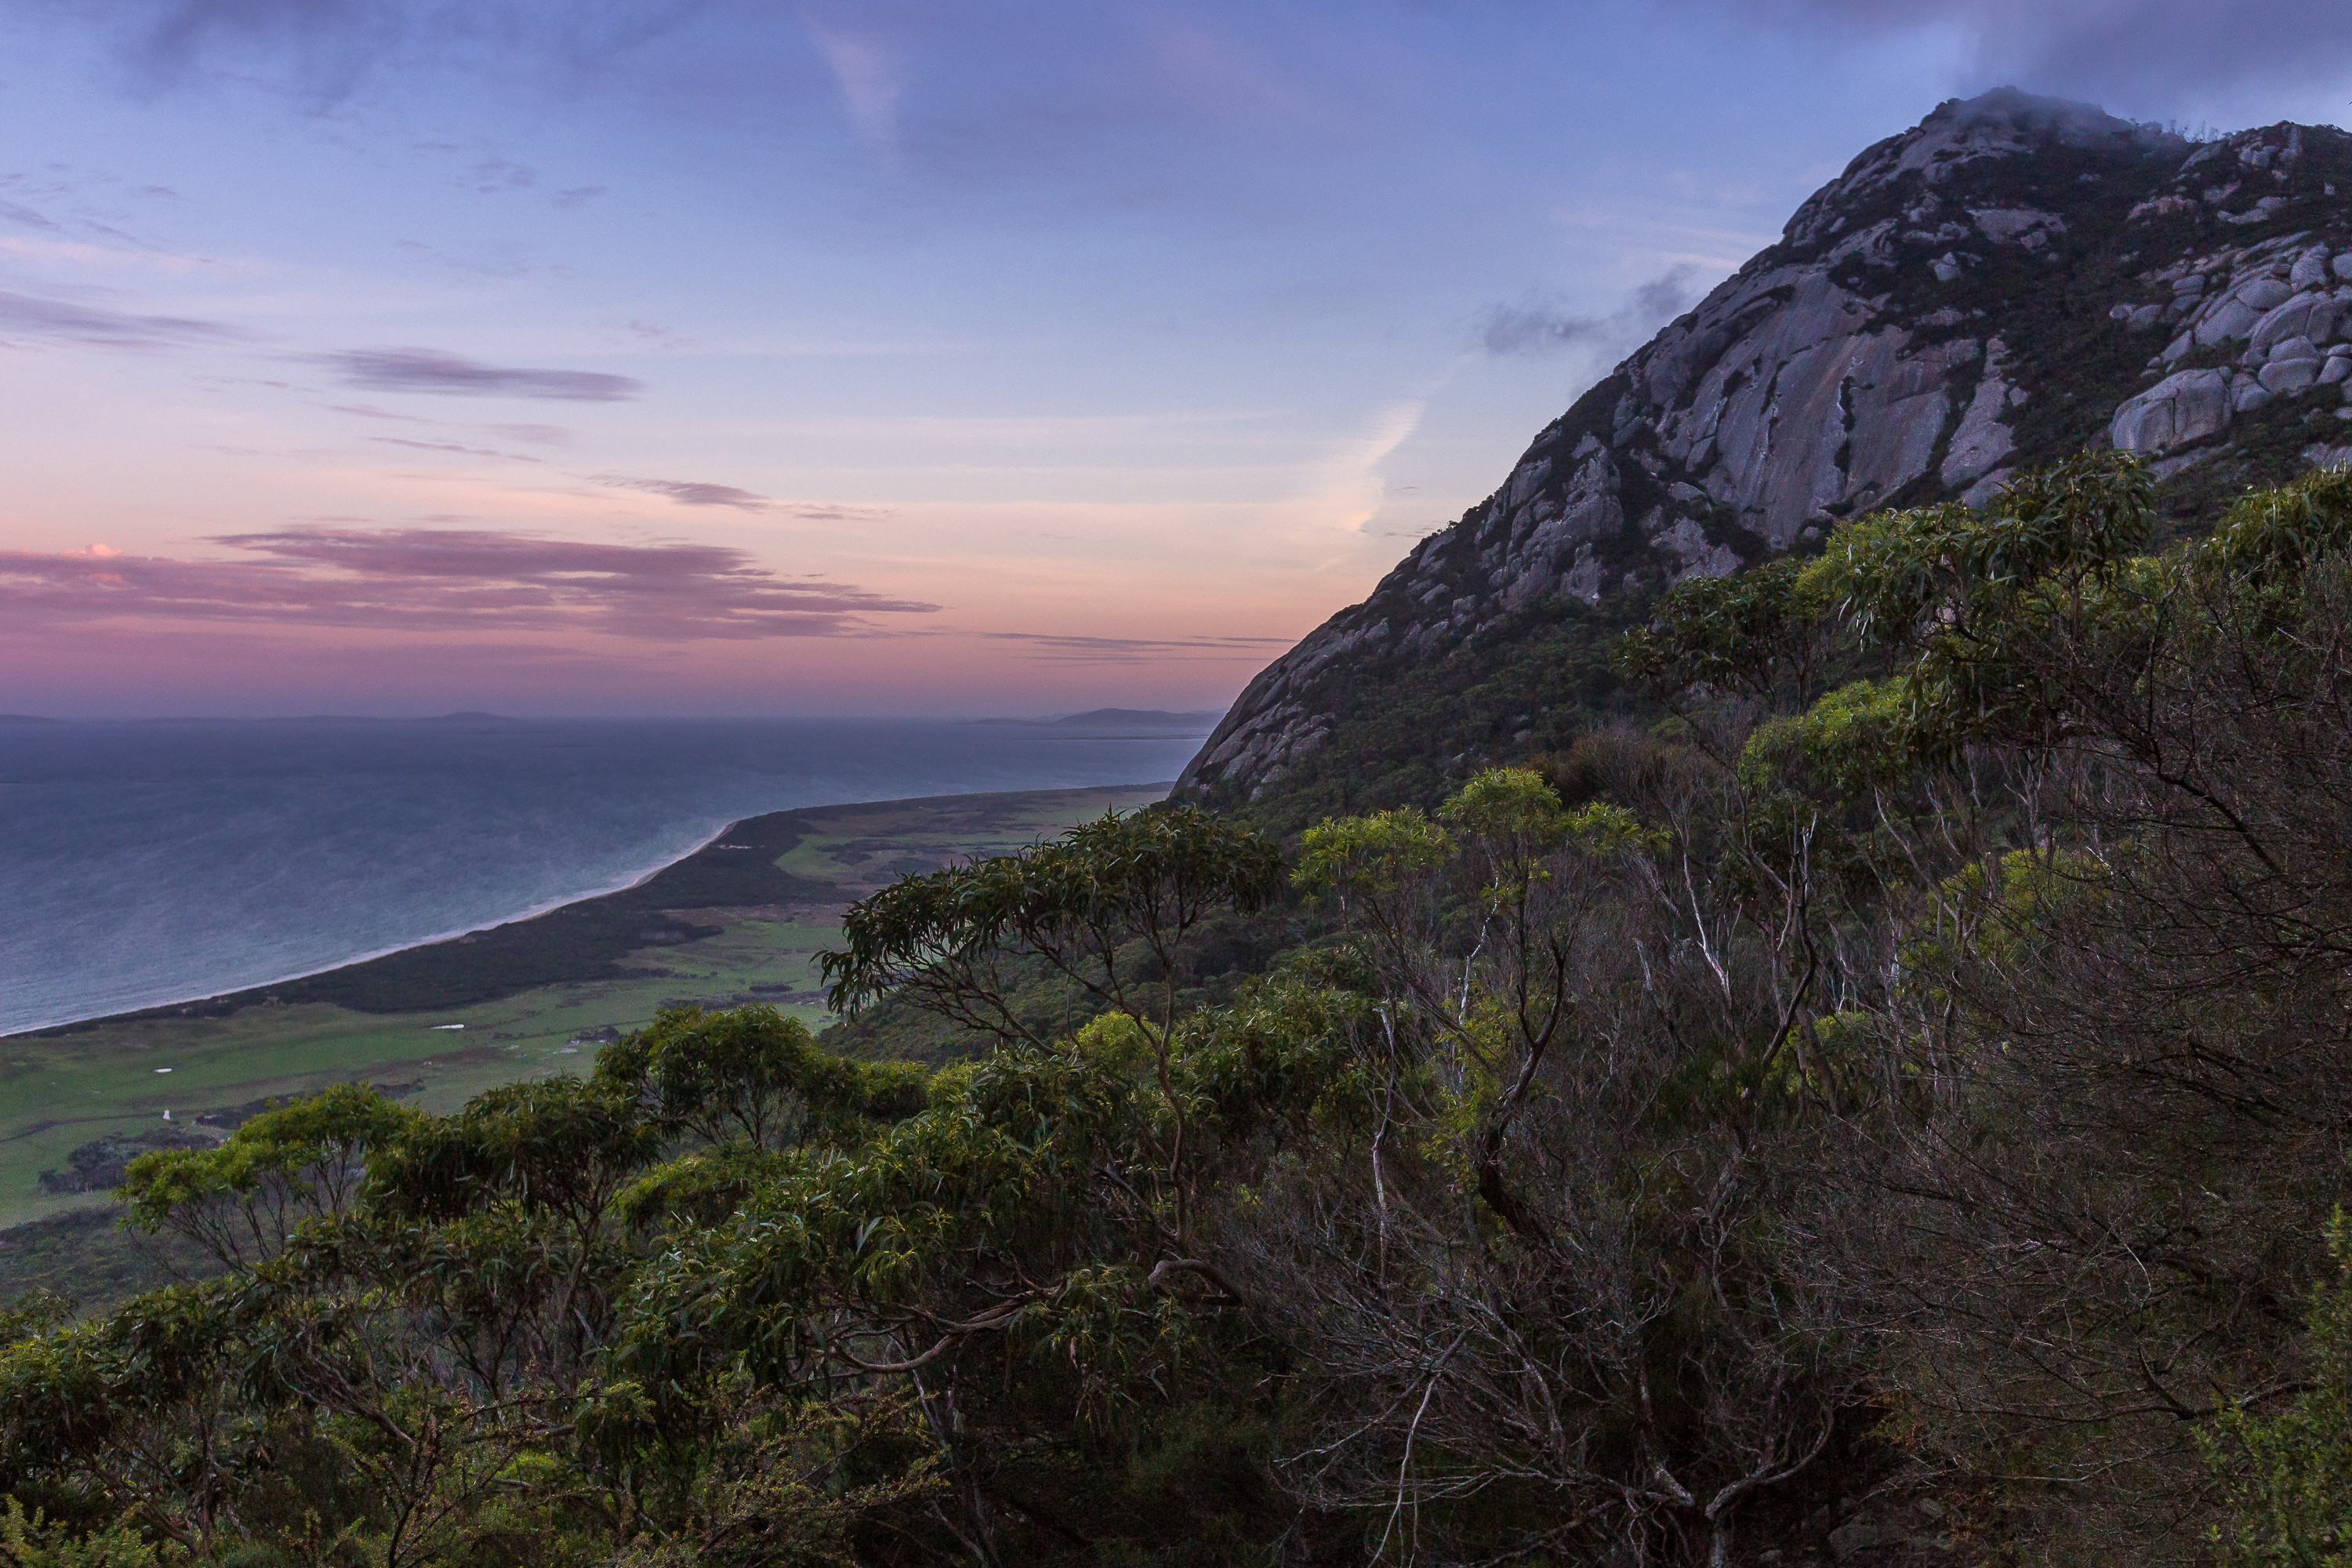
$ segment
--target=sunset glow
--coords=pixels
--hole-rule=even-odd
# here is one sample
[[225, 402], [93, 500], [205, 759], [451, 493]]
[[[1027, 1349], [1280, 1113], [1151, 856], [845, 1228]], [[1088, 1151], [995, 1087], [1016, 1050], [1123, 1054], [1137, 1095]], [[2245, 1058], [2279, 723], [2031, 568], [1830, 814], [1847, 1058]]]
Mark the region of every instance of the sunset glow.
[[2194, 95], [2173, 58], [2084, 48], [2084, 29], [2018, 23], [2002, 5], [1931, 5], [1898, 26], [1852, 5], [295, 5], [150, 0], [114, 7], [13, 7], [0, 108], [14, 156], [0, 179], [0, 366], [11, 466], [0, 521], [0, 709], [64, 716], [299, 712], [1040, 713], [1098, 705], [1210, 707], [1496, 483], [1528, 439], [1626, 351], [1775, 235], [1780, 216], [1850, 153], [1954, 93], [2011, 76], [2147, 117], [2251, 121], [2330, 114], [2332, 59], [2199, 61]]

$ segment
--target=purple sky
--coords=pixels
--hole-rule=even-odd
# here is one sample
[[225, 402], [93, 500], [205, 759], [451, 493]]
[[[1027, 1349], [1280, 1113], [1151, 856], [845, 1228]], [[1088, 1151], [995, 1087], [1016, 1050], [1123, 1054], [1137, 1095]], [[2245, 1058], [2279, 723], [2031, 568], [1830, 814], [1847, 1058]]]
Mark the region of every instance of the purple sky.
[[2304, 5], [2106, 0], [1713, 0], [1013, 5], [432, 0], [24, 0], [0, 20], [0, 346], [12, 475], [0, 509], [0, 710], [82, 714], [367, 712], [959, 713], [1213, 704], [1496, 482], [1528, 437], [1653, 329], [1773, 237], [1792, 206], [1860, 150], [1952, 97], [2009, 81], [2190, 127], [2338, 119], [2352, 85], [2352, 35]]

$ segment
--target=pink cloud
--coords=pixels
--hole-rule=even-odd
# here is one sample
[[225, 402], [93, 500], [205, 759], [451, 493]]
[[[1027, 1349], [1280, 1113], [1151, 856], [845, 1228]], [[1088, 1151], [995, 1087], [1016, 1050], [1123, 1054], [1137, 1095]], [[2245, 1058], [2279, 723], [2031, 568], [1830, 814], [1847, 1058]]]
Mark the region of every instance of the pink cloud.
[[738, 549], [693, 543], [607, 544], [478, 530], [309, 528], [222, 536], [211, 542], [246, 553], [243, 559], [188, 561], [93, 550], [57, 553], [0, 550], [0, 612], [17, 625], [124, 619], [430, 632], [582, 633], [668, 642], [864, 635], [877, 630], [870, 616], [929, 614], [940, 607], [815, 579], [782, 579]]
[[593, 477], [597, 484], [659, 494], [686, 506], [719, 506], [751, 511], [765, 510], [771, 499], [739, 488], [705, 481], [673, 480], [606, 474]]
[[751, 512], [775, 512], [806, 521], [878, 521], [890, 515], [887, 508], [816, 501], [781, 500], [733, 487], [707, 481], [676, 480], [609, 474], [592, 476], [597, 484], [661, 495], [682, 505], [725, 507]]

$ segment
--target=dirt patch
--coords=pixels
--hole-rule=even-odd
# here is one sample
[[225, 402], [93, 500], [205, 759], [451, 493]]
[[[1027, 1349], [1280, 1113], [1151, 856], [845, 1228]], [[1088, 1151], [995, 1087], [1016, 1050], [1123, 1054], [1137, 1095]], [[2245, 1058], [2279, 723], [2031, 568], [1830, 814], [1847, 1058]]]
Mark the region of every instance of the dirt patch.
[[41, 1171], [37, 1181], [41, 1193], [56, 1195], [108, 1191], [122, 1184], [129, 1163], [142, 1154], [155, 1150], [213, 1148], [215, 1139], [193, 1130], [165, 1125], [131, 1137], [104, 1137], [78, 1146], [67, 1157], [66, 1169]]

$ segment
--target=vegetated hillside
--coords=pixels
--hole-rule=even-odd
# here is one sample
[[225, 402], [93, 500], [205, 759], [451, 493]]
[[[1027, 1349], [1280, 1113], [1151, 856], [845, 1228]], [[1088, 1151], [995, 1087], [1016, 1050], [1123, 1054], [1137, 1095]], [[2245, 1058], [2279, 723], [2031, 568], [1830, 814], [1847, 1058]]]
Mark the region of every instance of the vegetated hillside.
[[[1395, 794], [1410, 770], [1416, 799], [1481, 763], [1556, 742], [1573, 708], [1606, 710], [1620, 700], [1591, 651], [1665, 585], [1811, 548], [1834, 521], [1881, 507], [1986, 499], [2010, 473], [2113, 440], [2156, 461], [2174, 524], [2210, 515], [2220, 499], [2352, 454], [2344, 414], [2352, 344], [2330, 343], [2351, 313], [2352, 141], [2333, 128], [2280, 124], [2199, 144], [2079, 105], [2003, 90], [1943, 105], [1914, 129], [1870, 148], [1793, 215], [1784, 235], [1545, 428], [1493, 496], [1418, 546], [1360, 605], [1339, 612], [1252, 682], [1188, 768], [1174, 798], [1230, 805], [1258, 800], [1262, 819], [1290, 826], [1330, 805]], [[1395, 691], [1420, 715], [1419, 755], [1362, 732], [1392, 720]]]
[[[213, 1276], [143, 1292], [84, 1322], [54, 1295], [1, 1301], [0, 1550], [23, 1563], [736, 1568], [746, 1563], [1358, 1568], [1368, 1563], [1951, 1565], [2332, 1562], [2352, 1501], [2352, 1236], [2341, 1216], [2352, 1095], [2343, 974], [2352, 873], [2352, 471], [2243, 498], [2207, 536], [2163, 548], [2147, 467], [2095, 453], [2017, 479], [1986, 513], [1928, 508], [1843, 521], [1816, 553], [1676, 586], [1618, 649], [1626, 678], [1677, 722], [1589, 731], [1560, 773], [1482, 769], [1442, 804], [1318, 823], [1289, 847], [1197, 808], [1098, 818], [1044, 844], [893, 881], [849, 910], [828, 976], [845, 1000], [920, 1009], [989, 1047], [940, 1070], [830, 1053], [772, 1008], [675, 1009], [598, 1052], [593, 1074], [504, 1086], [440, 1115], [352, 1084], [250, 1115], [218, 1147], [149, 1149], [123, 1173], [128, 1209]], [[1318, 926], [1259, 978], [1203, 985], [1202, 937], [1307, 898]], [[86, 1237], [56, 1233], [18, 1279], [88, 1267]], [[1086, 993], [1087, 1020], [1033, 1005], [1045, 971]]]

